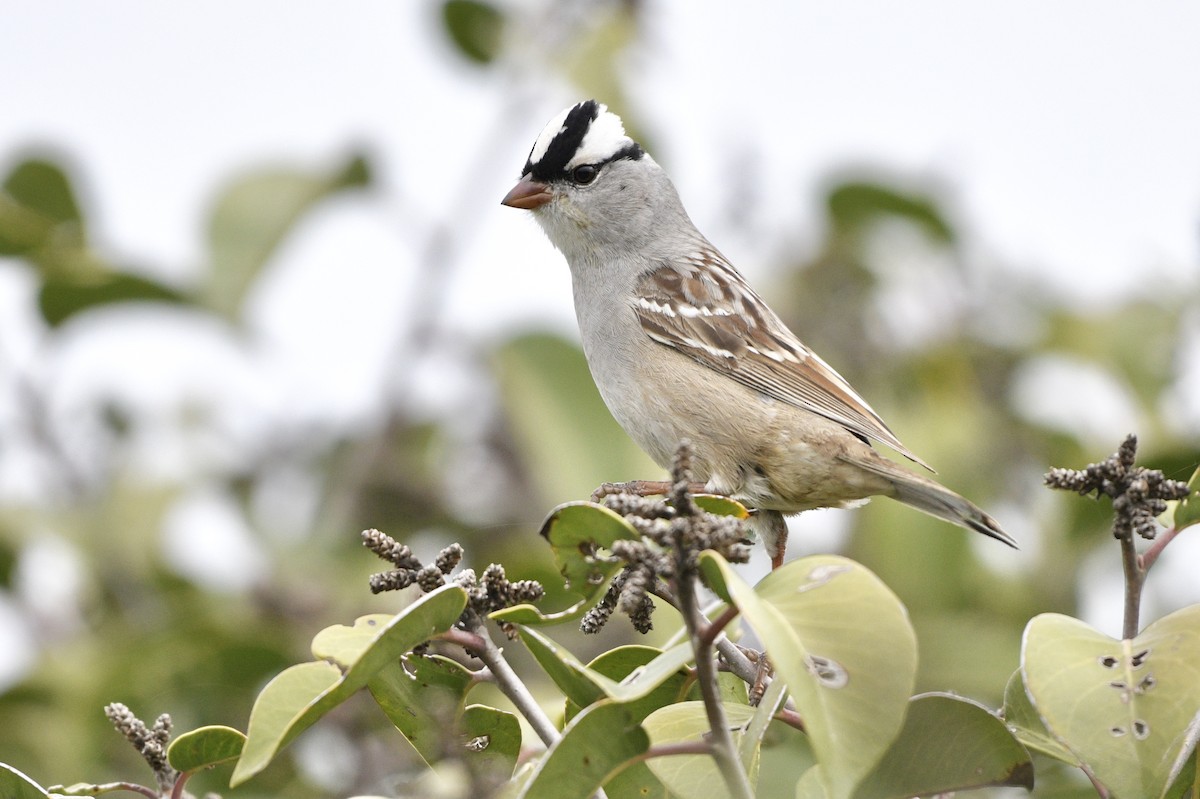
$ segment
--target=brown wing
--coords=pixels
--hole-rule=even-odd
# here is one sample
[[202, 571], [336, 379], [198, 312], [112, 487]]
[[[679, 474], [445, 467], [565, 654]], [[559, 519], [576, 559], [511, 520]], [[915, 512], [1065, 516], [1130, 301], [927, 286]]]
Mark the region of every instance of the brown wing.
[[706, 366], [768, 396], [835, 421], [861, 437], [881, 442], [922, 466], [931, 468], [902, 444], [883, 421], [836, 371], [809, 349], [776, 316], [717, 251], [705, 248], [689, 261], [665, 263], [642, 276], [638, 284], [635, 311], [647, 335], [659, 343], [674, 348]]

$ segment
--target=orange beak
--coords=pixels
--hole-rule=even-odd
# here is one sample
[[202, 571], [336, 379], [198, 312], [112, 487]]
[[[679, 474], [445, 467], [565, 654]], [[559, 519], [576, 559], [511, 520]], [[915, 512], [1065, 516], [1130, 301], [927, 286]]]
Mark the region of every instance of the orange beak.
[[553, 196], [549, 185], [527, 176], [519, 181], [505, 196], [502, 201], [502, 205], [527, 210], [534, 210], [549, 202]]

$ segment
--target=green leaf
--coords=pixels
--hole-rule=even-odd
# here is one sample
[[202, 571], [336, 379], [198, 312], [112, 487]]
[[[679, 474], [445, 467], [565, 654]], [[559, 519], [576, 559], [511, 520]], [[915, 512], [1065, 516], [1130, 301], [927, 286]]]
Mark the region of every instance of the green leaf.
[[444, 752], [444, 728], [460, 715], [465, 697], [473, 679], [466, 668], [445, 657], [408, 654], [400, 661], [387, 664], [369, 680], [368, 688], [376, 702], [428, 765], [435, 763]]
[[992, 786], [1020, 786], [1032, 790], [1034, 778], [1033, 766], [1028, 754], [999, 719], [979, 704], [950, 694], [925, 694], [912, 699], [900, 734], [873, 772], [854, 793], [855, 799], [900, 799]]
[[236, 759], [240, 756], [247, 737], [238, 730], [224, 726], [215, 725], [202, 727], [179, 735], [169, 744], [167, 752], [168, 761], [171, 767], [181, 772], [190, 772]]
[[877, 577], [860, 564], [837, 556], [815, 556], [792, 561], [769, 575], [752, 590], [719, 554], [707, 552], [701, 554], [702, 569], [717, 570], [734, 603], [763, 643], [779, 676], [785, 679], [801, 716], [805, 719], [813, 750], [827, 782], [825, 788], [831, 799], [847, 797], [876, 764], [900, 730], [916, 676], [917, 657], [915, 636], [902, 603]]
[[584, 665], [563, 647], [532, 629], [521, 629], [521, 637], [537, 661], [570, 701], [581, 707], [588, 706], [604, 695], [616, 702], [631, 703], [648, 696], [673, 678], [692, 658], [691, 643], [685, 642], [660, 653], [644, 665], [634, 667], [628, 674], [618, 681]]
[[915, 193], [905, 193], [876, 183], [848, 182], [839, 186], [830, 193], [827, 201], [829, 214], [838, 228], [846, 232], [853, 232], [874, 222], [885, 221], [890, 217], [899, 217], [917, 224], [936, 241], [951, 243], [954, 239], [954, 231], [938, 208], [936, 203], [929, 198]]
[[464, 709], [458, 727], [468, 753], [465, 757], [468, 767], [477, 773], [485, 775], [484, 784], [496, 784], [506, 782], [512, 777], [520, 753], [522, 738], [520, 723], [513, 713], [482, 705], [472, 705]]
[[728, 516], [733, 516], [740, 519], [749, 519], [749, 513], [746, 507], [736, 500], [725, 496], [709, 494], [698, 494], [693, 496], [693, 502], [704, 511], [715, 515]]
[[[589, 671], [619, 683], [635, 673], [643, 670], [663, 654], [661, 649], [641, 645], [628, 645], [618, 647], [601, 654], [586, 666]], [[630, 707], [633, 717], [640, 719], [657, 708], [682, 699], [681, 693], [688, 686], [689, 673], [681, 667], [641, 699], [631, 700]], [[582, 710], [582, 706], [568, 699], [565, 718], [569, 721]]]
[[321, 661], [295, 665], [286, 669], [270, 681], [259, 694], [251, 711], [247, 739], [242, 755], [231, 778], [231, 787], [235, 787], [266, 767], [278, 751], [319, 718], [350, 695], [353, 691], [337, 691], [342, 684], [342, 672], [332, 663]]
[[1200, 606], [1190, 606], [1157, 621], [1132, 640], [1115, 641], [1075, 619], [1057, 614], [1042, 614], [1029, 621], [1024, 635], [1021, 666], [1028, 695], [1050, 732], [1079, 758], [1116, 797], [1160, 797], [1166, 792], [1188, 748], [1195, 745], [1194, 724], [1200, 709]]
[[829, 799], [825, 788], [826, 781], [820, 765], [814, 765], [805, 772], [797, 784], [796, 789], [795, 799]]
[[[682, 797], [703, 797], [717, 799], [730, 796], [714, 759], [708, 755], [675, 755], [670, 757], [652, 758], [647, 762], [652, 772], [675, 794]], [[668, 705], [650, 714], [642, 724], [654, 746], [685, 743], [700, 743], [706, 741], [710, 728], [704, 703], [700, 701], [690, 701]], [[728, 724], [736, 729], [733, 734], [735, 746], [739, 746], [743, 735], [742, 729], [752, 721], [756, 709], [746, 705], [726, 704], [724, 708]], [[752, 783], [756, 781], [757, 763], [757, 759], [747, 770]]]
[[4, 763], [0, 763], [0, 796], [4, 799], [45, 799], [48, 795], [46, 791], [20, 771]]
[[49, 161], [33, 159], [19, 164], [5, 181], [0, 196], [0, 255], [21, 255], [35, 265], [42, 281], [38, 294], [39, 309], [44, 320], [53, 328], [80, 311], [99, 305], [130, 301], [149, 301], [184, 302], [185, 298], [177, 291], [145, 277], [114, 269], [87, 248], [82, 218], [74, 192], [64, 171]]
[[762, 741], [775, 714], [785, 699], [785, 684], [783, 680], [773, 680], [767, 687], [754, 711], [753, 715], [745, 728], [739, 747], [739, 756], [743, 765], [751, 774], [755, 773], [760, 757]]
[[1200, 522], [1200, 467], [1198, 467], [1188, 481], [1189, 495], [1176, 504], [1173, 517], [1173, 525], [1178, 531]]
[[1010, 678], [1006, 686], [1004, 698], [1004, 719], [1017, 738], [1027, 749], [1038, 752], [1076, 767], [1079, 767], [1079, 759], [1052, 735], [1028, 698], [1020, 670], [1017, 670]]
[[[588, 670], [618, 683], [644, 670], [664, 653], [661, 649], [641, 645], [626, 645], [603, 653], [586, 665]], [[645, 763], [635, 763], [622, 770], [606, 783], [605, 790], [610, 799], [658, 797], [662, 799], [670, 799], [667, 790], [655, 776]], [[688, 688], [690, 676], [685, 669], [679, 668], [664, 681], [644, 696], [626, 703], [632, 719], [639, 721], [655, 710], [682, 699], [681, 694]], [[567, 699], [565, 718], [568, 723], [584, 709]]]
[[596, 682], [612, 700], [623, 702], [634, 702], [647, 696], [675, 677], [681, 668], [693, 661], [693, 653], [690, 642], [684, 642], [665, 650], [644, 666], [636, 668], [618, 683], [589, 670]]
[[512, 779], [505, 785], [499, 788], [494, 799], [518, 799], [527, 787], [533, 776], [538, 762], [531, 760], [526, 760], [516, 771]]
[[337, 170], [325, 174], [289, 169], [260, 170], [239, 179], [226, 189], [216, 203], [209, 222], [208, 235], [211, 263], [203, 293], [207, 306], [236, 322], [245, 294], [279, 243], [302, 215], [320, 201], [341, 190], [366, 186], [371, 181], [367, 164], [363, 156], [355, 156]]
[[48, 243], [52, 238], [57, 239], [56, 246], [81, 247], [85, 238], [82, 216], [68, 177], [58, 165], [44, 159], [31, 159], [18, 164], [4, 181], [0, 195], [0, 255], [15, 255], [27, 252]]
[[562, 736], [541, 759], [530, 781], [520, 796], [524, 799], [587, 799], [632, 759], [644, 753], [649, 748], [649, 739], [627, 705], [606, 700], [590, 705], [566, 727]]
[[313, 655], [336, 661], [339, 665], [326, 661], [303, 664], [289, 668], [272, 680], [259, 695], [251, 712], [245, 748], [231, 779], [231, 786], [235, 787], [266, 767], [278, 751], [327, 712], [364, 686], [383, 668], [417, 645], [450, 628], [458, 619], [466, 605], [466, 592], [458, 585], [447, 585], [421, 597], [400, 613], [391, 617], [379, 614], [360, 618], [353, 627], [335, 626], [322, 631], [313, 640]]
[[716, 594], [718, 598], [728, 605], [735, 605], [734, 599], [726, 582], [726, 574], [733, 573], [728, 567], [727, 562], [718, 553], [711, 551], [702, 552], [699, 562], [699, 570], [703, 584]]
[[600, 548], [609, 548], [614, 541], [625, 539], [640, 540], [640, 535], [624, 518], [610, 509], [592, 502], [569, 502], [554, 508], [544, 522], [540, 531], [550, 544], [557, 564], [568, 588], [587, 597], [595, 596], [609, 577], [619, 569], [620, 564], [614, 560], [602, 558], [596, 551]]
[[1200, 788], [1197, 784], [1197, 773], [1200, 768], [1200, 749], [1197, 745], [1200, 740], [1200, 713], [1198, 713], [1189, 726], [1180, 749], [1180, 755], [1172, 766], [1168, 778], [1170, 786], [1164, 793], [1163, 799], [1195, 799], [1200, 793]]
[[480, 64], [487, 64], [494, 60], [500, 49], [504, 25], [504, 17], [495, 6], [476, 0], [447, 0], [442, 7], [442, 18], [446, 32], [461, 54], [471, 61]]
[[581, 707], [591, 704], [603, 695], [603, 691], [595, 681], [596, 675], [580, 662], [575, 656], [552, 640], [533, 629], [521, 629], [520, 638], [534, 658], [568, 700]]
[[626, 765], [617, 772], [609, 777], [604, 786], [605, 793], [609, 799], [677, 799], [655, 775], [645, 762], [634, 762]]
[[43, 280], [38, 296], [39, 310], [44, 320], [52, 327], [60, 325], [69, 318], [81, 312], [97, 306], [126, 302], [162, 302], [176, 304], [183, 304], [189, 301], [186, 297], [173, 289], [155, 281], [132, 274], [98, 269], [83, 275], [73, 273], [47, 275]]
[[[578, 601], [564, 610], [550, 613], [544, 613], [534, 605], [524, 603], [500, 609], [489, 614], [488, 618], [498, 622], [527, 626], [548, 626], [579, 620], [595, 605], [594, 595]], [[606, 583], [602, 582], [601, 587]]]
[[[1197, 773], [1200, 768], [1200, 750], [1193, 739], [1190, 752], [1179, 760], [1173, 768], [1170, 788], [1164, 794], [1163, 799], [1196, 799], [1200, 792], [1197, 788]], [[1193, 724], [1193, 730], [1195, 733], [1197, 725]]]

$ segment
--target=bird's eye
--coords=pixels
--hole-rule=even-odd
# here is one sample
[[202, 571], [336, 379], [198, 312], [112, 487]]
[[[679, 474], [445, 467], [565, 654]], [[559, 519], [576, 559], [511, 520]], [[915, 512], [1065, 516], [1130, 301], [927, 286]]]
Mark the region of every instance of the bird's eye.
[[598, 175], [598, 168], [593, 165], [582, 165], [574, 169], [571, 174], [573, 182], [579, 185], [587, 185], [594, 181]]

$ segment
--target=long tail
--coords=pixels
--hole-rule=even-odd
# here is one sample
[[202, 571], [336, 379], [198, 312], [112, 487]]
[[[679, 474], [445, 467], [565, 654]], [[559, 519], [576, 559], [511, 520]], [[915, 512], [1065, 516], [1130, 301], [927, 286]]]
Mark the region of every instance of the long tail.
[[993, 538], [1013, 548], [1018, 548], [1016, 541], [1000, 527], [995, 520], [968, 500], [930, 479], [909, 471], [880, 457], [867, 462], [855, 462], [858, 466], [886, 478], [896, 490], [892, 497], [903, 503], [936, 517]]

